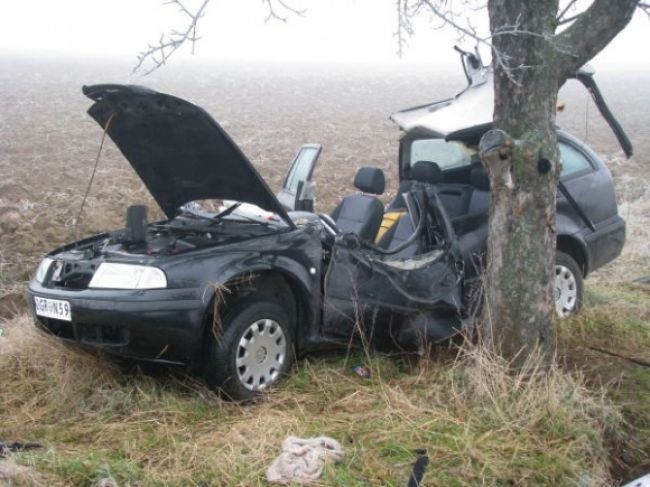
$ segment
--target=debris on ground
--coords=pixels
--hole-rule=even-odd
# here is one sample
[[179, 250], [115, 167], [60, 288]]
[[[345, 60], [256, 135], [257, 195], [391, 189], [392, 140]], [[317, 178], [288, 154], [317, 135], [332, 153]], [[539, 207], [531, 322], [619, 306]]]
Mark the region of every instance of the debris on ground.
[[0, 458], [4, 458], [10, 453], [12, 453], [42, 448], [42, 445], [38, 443], [26, 443], [16, 442], [8, 444], [0, 440]]
[[629, 483], [624, 485], [623, 487], [650, 487], [650, 473], [649, 473]]
[[423, 478], [426, 468], [429, 462], [429, 458], [426, 454], [426, 449], [416, 449], [415, 452], [418, 456], [415, 462], [414, 462], [412, 471], [408, 483], [408, 487], [419, 487]]
[[93, 483], [93, 487], [119, 487], [118, 483], [117, 482], [113, 477], [109, 476], [98, 480], [94, 485]]
[[303, 439], [290, 435], [282, 444], [282, 453], [274, 461], [267, 470], [266, 474], [268, 482], [286, 485], [290, 483], [306, 484], [313, 482], [320, 478], [327, 462], [336, 462], [342, 459], [343, 455], [342, 447], [336, 440], [324, 436], [313, 438]]
[[367, 368], [363, 366], [357, 365], [358, 366], [353, 366], [351, 370], [356, 374], [361, 377], [367, 379], [371, 378], [372, 375], [370, 370]]

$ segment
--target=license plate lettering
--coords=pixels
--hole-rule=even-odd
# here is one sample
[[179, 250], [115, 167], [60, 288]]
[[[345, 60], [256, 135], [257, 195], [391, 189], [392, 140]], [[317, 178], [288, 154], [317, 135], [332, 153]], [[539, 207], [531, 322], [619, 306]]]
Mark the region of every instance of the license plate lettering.
[[47, 298], [34, 297], [35, 311], [36, 315], [51, 318], [67, 321], [71, 321], [71, 308], [68, 301], [51, 299]]

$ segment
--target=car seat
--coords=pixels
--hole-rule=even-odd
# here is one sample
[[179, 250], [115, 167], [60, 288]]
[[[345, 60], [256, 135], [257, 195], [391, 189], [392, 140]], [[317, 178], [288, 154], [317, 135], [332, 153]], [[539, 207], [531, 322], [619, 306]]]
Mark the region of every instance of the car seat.
[[379, 199], [373, 195], [381, 195], [385, 188], [385, 180], [383, 171], [378, 168], [364, 166], [359, 169], [354, 180], [354, 186], [365, 194], [358, 194], [346, 196], [331, 214], [340, 231], [344, 233], [354, 233], [364, 240], [374, 241], [382, 221], [383, 215], [383, 206]]
[[451, 223], [457, 237], [458, 247], [465, 263], [466, 270], [470, 275], [477, 271], [477, 266], [486, 250], [488, 234], [488, 220], [490, 200], [489, 185], [489, 179], [484, 169], [476, 166], [470, 173], [470, 180], [474, 189], [471, 193], [466, 212], [462, 215], [453, 219]]
[[[415, 233], [415, 228], [411, 217], [408, 213], [404, 213], [399, 218], [396, 223], [391, 226], [384, 234], [378, 243], [379, 247], [389, 250], [396, 248], [404, 243]], [[395, 258], [411, 258], [421, 252], [421, 239], [418, 238], [405, 248], [391, 256]]]
[[440, 184], [443, 180], [443, 174], [438, 164], [430, 161], [417, 161], [410, 169], [408, 176], [400, 182], [397, 195], [393, 201], [389, 206], [389, 210], [404, 210], [406, 206], [403, 195], [409, 192], [415, 182], [419, 182], [431, 184]]

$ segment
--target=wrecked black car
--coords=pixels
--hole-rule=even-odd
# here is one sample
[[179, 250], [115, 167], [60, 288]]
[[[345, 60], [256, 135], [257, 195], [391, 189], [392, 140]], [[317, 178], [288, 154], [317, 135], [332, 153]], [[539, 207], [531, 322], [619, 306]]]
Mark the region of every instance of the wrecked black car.
[[[303, 210], [287, 212], [234, 142], [204, 110], [180, 99], [139, 87], [114, 85], [85, 86], [84, 93], [95, 102], [88, 111], [122, 151], [168, 218], [149, 224], [144, 206], [129, 207], [125, 228], [78, 241], [47, 254], [28, 289], [30, 306], [38, 325], [62, 339], [127, 358], [182, 364], [202, 370], [207, 381], [233, 398], [249, 397], [273, 383], [286, 371], [294, 355], [323, 347], [347, 346], [352, 334], [364, 332], [411, 347], [422, 337], [436, 341], [454, 334], [459, 327], [462, 302], [462, 272], [449, 221], [434, 188], [417, 182], [404, 196], [407, 212], [377, 243], [373, 243], [383, 219], [383, 206], [376, 197], [366, 194], [346, 196], [331, 217]], [[308, 190], [304, 169], [312, 167], [321, 147], [305, 145], [295, 159], [279, 199], [290, 200], [295, 193], [299, 208], [306, 205]], [[360, 170], [354, 183], [365, 193], [381, 193], [384, 189], [384, 175], [379, 169], [367, 167]], [[219, 200], [220, 206], [211, 210], [196, 201]], [[381, 323], [381, 328], [359, 330], [365, 324]]]
[[[276, 197], [235, 143], [204, 110], [184, 100], [136, 86], [98, 85], [84, 88], [84, 94], [94, 101], [88, 113], [106, 131], [134, 168], [167, 218], [149, 223], [145, 206], [128, 207], [125, 228], [87, 238], [50, 252], [40, 264], [28, 290], [30, 308], [38, 326], [64, 340], [126, 358], [182, 365], [202, 372], [207, 382], [234, 399], [249, 398], [271, 385], [288, 369], [295, 355], [325, 348], [347, 347], [354, 336], [405, 349], [420, 349], [456, 334], [471, 318], [482, 251], [485, 247], [489, 188], [472, 144], [476, 137], [458, 143], [440, 130], [407, 129], [400, 145], [400, 188], [387, 210], [377, 197], [386, 189], [382, 170], [362, 166], [353, 183], [361, 193], [346, 196], [330, 215], [315, 213], [312, 173], [322, 147], [314, 143], [301, 147], [289, 169], [282, 191]], [[590, 233], [580, 227], [559, 234], [572, 253], [584, 251], [585, 259], [565, 265], [574, 273], [572, 311], [577, 307], [582, 276], [619, 254], [624, 238], [624, 222], [618, 217], [614, 198], [612, 224], [593, 218], [610, 211], [581, 206], [580, 196], [564, 202], [558, 201], [558, 228], [564, 211], [575, 221], [590, 219], [597, 228]], [[614, 197], [610, 175], [592, 153], [580, 145], [579, 152], [588, 156], [588, 165], [576, 174], [591, 178]], [[437, 152], [446, 143], [454, 146]]]

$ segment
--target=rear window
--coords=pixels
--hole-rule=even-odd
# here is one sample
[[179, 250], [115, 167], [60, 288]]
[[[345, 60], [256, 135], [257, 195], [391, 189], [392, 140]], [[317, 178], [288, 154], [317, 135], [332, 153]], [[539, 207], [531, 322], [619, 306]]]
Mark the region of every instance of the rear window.
[[471, 149], [461, 142], [453, 141], [448, 142], [443, 139], [420, 139], [412, 142], [410, 156], [410, 167], [419, 161], [424, 161], [435, 162], [444, 171], [450, 169], [471, 165], [473, 157], [476, 153], [475, 149]]
[[564, 177], [583, 171], [592, 167], [589, 161], [584, 154], [583, 154], [575, 148], [565, 143], [561, 142], [559, 144], [559, 149], [562, 162], [562, 166], [561, 177]]

